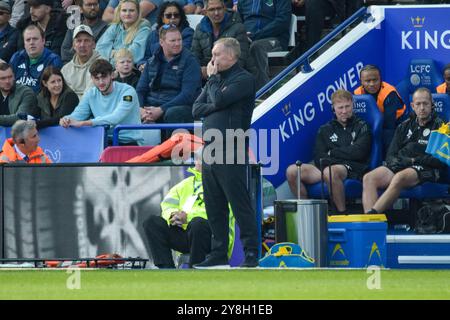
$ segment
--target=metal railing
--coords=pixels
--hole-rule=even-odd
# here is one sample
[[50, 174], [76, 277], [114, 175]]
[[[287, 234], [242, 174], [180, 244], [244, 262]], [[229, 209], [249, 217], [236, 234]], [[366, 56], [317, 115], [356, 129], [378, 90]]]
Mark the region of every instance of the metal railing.
[[298, 58], [285, 69], [276, 76], [260, 89], [256, 94], [256, 99], [258, 99], [272, 88], [282, 80], [297, 67], [302, 66], [302, 73], [308, 73], [312, 71], [309, 61], [312, 55], [313, 55], [338, 35], [342, 32], [349, 26], [362, 17], [366, 20], [371, 16], [367, 11], [367, 7], [362, 7], [351, 16], [342, 23], [326, 36], [317, 43]]

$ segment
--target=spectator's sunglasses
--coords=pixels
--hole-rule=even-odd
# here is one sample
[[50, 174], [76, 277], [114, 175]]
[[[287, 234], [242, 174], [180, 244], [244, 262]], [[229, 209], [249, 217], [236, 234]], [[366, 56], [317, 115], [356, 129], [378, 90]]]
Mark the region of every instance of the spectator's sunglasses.
[[176, 19], [180, 18], [180, 13], [164, 13], [164, 17], [167, 19]]

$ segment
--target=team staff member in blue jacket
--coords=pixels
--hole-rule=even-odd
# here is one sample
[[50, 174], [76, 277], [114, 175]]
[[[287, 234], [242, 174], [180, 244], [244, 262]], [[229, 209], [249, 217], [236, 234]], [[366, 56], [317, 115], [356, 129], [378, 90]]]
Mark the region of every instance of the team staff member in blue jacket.
[[40, 78], [43, 71], [47, 66], [51, 65], [61, 69], [62, 63], [60, 57], [45, 47], [45, 41], [43, 29], [35, 25], [29, 25], [23, 32], [24, 43], [25, 49], [15, 53], [12, 57], [10, 63], [14, 71], [16, 82], [31, 87], [36, 94], [40, 91]]
[[[141, 124], [139, 116], [139, 105], [137, 95], [134, 88], [124, 83], [113, 82], [113, 69], [110, 63], [103, 59], [98, 59], [92, 65], [89, 70], [94, 87], [89, 89], [83, 96], [82, 100], [71, 114], [60, 119], [60, 125], [66, 128], [71, 126], [75, 127], [90, 126], [109, 125], [111, 128], [109, 132], [110, 137], [115, 126], [121, 124], [136, 125]], [[122, 145], [131, 145], [142, 144], [143, 140], [140, 131], [134, 130], [122, 130], [119, 134], [119, 143]]]
[[172, 25], [164, 25], [160, 30], [160, 47], [156, 52], [146, 63], [142, 74], [136, 89], [138, 93], [141, 107], [141, 118], [143, 123], [159, 122], [170, 123], [184, 123], [193, 121], [192, 112], [192, 105], [200, 92], [201, 86], [201, 69], [197, 60], [189, 50], [182, 47], [182, 38], [179, 29]]

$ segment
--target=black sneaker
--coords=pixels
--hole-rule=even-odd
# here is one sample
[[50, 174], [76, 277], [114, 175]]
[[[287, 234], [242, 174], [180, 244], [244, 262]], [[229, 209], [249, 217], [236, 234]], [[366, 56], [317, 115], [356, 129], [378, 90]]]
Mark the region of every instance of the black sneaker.
[[257, 253], [251, 252], [249, 252], [245, 254], [245, 258], [244, 262], [240, 265], [240, 268], [254, 268], [259, 266], [259, 262]]
[[194, 270], [195, 269], [230, 269], [230, 266], [228, 261], [226, 258], [224, 259], [209, 256], [203, 262], [193, 265]]

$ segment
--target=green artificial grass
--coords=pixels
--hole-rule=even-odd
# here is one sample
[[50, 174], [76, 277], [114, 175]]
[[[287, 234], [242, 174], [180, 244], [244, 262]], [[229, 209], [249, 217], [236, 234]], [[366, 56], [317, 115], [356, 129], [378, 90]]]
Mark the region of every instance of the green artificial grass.
[[68, 289], [67, 284], [74, 286], [77, 282], [74, 273], [67, 274], [67, 270], [37, 270], [19, 271], [0, 270], [0, 299], [150, 299], [167, 300], [224, 299], [228, 300], [267, 299], [411, 299], [450, 299], [450, 270], [415, 271], [407, 270], [380, 270], [380, 289], [368, 290], [367, 281], [371, 275], [364, 270], [238, 270], [175, 270], [171, 271], [153, 270], [82, 270], [79, 275], [80, 289]]

